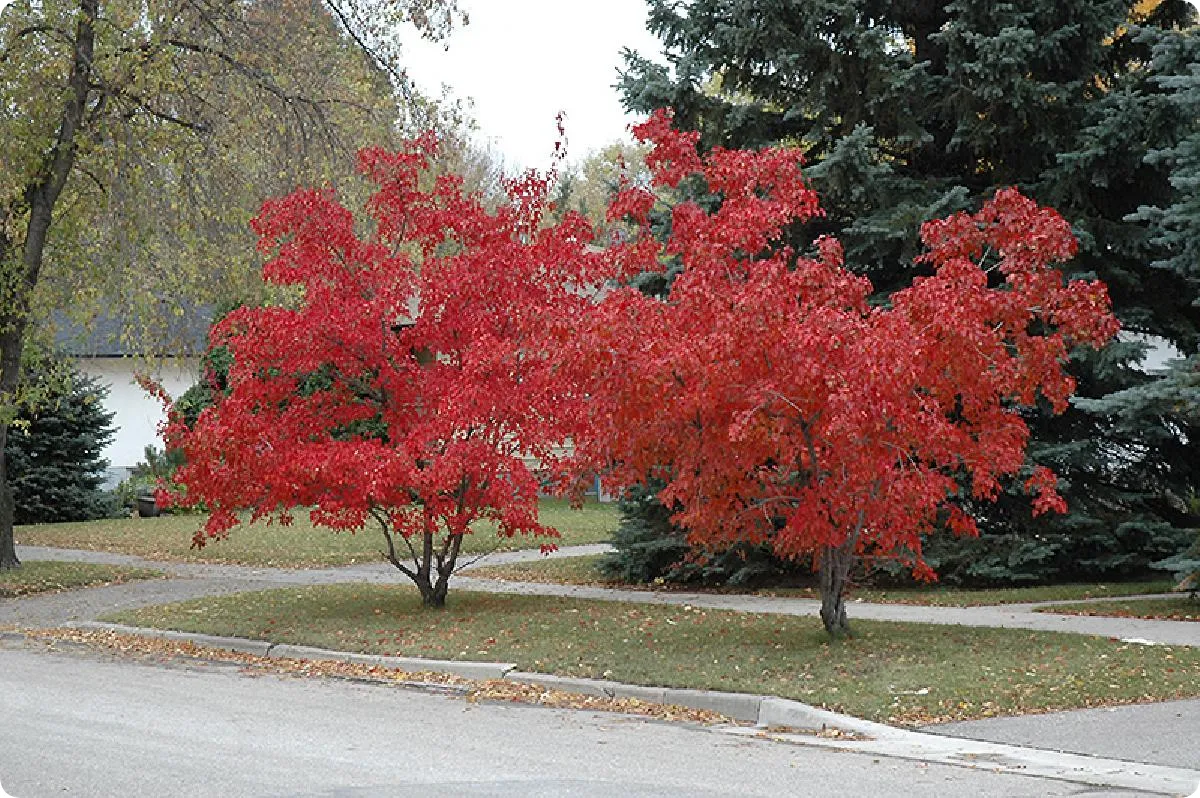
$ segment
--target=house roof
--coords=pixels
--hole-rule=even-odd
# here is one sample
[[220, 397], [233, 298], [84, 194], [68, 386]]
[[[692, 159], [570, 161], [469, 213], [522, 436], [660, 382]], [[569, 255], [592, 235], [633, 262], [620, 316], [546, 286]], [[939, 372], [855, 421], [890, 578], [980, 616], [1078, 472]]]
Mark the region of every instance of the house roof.
[[[56, 311], [52, 318], [55, 348], [63, 354], [74, 357], [191, 356], [202, 354], [207, 347], [208, 333], [215, 314], [215, 305], [190, 305], [168, 307], [164, 304], [159, 318], [148, 324], [139, 324], [122, 308], [114, 308], [100, 312], [84, 323], [70, 318], [65, 312]], [[136, 335], [127, 334], [132, 330], [144, 330], [144, 334]]]

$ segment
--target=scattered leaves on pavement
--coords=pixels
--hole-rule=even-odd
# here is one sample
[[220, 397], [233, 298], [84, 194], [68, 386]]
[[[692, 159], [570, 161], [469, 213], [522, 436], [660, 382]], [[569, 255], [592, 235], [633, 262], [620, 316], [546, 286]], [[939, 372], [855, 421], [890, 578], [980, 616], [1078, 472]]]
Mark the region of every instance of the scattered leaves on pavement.
[[452, 688], [469, 702], [506, 702], [532, 704], [553, 708], [630, 714], [666, 721], [696, 723], [707, 725], [732, 724], [737, 722], [716, 712], [674, 705], [657, 704], [633, 698], [610, 698], [577, 694], [536, 685], [499, 680], [473, 680], [452, 674], [431, 671], [411, 672], [375, 665], [337, 661], [266, 657], [196, 644], [189, 641], [172, 640], [104, 630], [65, 628], [26, 630], [26, 637], [49, 644], [69, 643], [108, 651], [121, 656], [154, 661], [212, 661], [241, 664], [248, 673], [266, 673], [289, 676], [362, 680], [418, 688]]

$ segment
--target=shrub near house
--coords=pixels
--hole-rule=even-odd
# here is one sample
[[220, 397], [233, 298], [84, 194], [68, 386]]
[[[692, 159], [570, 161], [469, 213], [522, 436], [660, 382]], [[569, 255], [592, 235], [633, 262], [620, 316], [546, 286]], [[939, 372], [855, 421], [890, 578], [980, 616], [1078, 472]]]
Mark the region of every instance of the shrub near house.
[[42, 398], [33, 409], [23, 410], [10, 430], [8, 439], [9, 477], [15, 504], [14, 518], [16, 525], [26, 524], [88, 520], [105, 517], [113, 512], [113, 501], [100, 489], [107, 464], [100, 453], [113, 435], [112, 414], [104, 409], [105, 388], [67, 363], [43, 364], [29, 371], [39, 380]]

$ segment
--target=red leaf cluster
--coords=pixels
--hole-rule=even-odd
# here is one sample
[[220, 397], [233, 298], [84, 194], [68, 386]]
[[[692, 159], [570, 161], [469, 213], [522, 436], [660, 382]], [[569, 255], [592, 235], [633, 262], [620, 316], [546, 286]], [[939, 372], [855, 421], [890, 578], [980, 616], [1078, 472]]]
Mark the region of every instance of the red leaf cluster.
[[[665, 302], [626, 289], [614, 291], [595, 309], [586, 334], [571, 352], [593, 373], [592, 435], [583, 446], [595, 462], [609, 462], [615, 483], [628, 484], [655, 473], [668, 480], [662, 497], [697, 544], [720, 547], [741, 541], [770, 542], [781, 556], [805, 555], [853, 539], [858, 551], [903, 557], [922, 573], [920, 535], [941, 521], [957, 534], [976, 534], [974, 522], [951, 503], [963, 485], [975, 499], [993, 499], [1005, 478], [1019, 473], [1029, 432], [1017, 409], [1043, 395], [1061, 411], [1075, 385], [1062, 368], [1070, 345], [1101, 345], [1118, 329], [1103, 284], [1066, 280], [1052, 265], [1072, 257], [1076, 245], [1066, 221], [1011, 189], [1002, 190], [976, 215], [961, 214], [925, 225], [921, 232], [934, 273], [893, 296], [888, 306], [869, 305], [870, 283], [843, 268], [841, 245], [826, 237], [815, 243], [815, 259], [781, 245], [787, 225], [819, 214], [816, 197], [801, 178], [799, 153], [785, 149], [696, 154], [694, 136], [673, 131], [661, 114], [636, 131], [656, 147], [649, 157], [657, 185], [672, 186], [694, 175], [722, 199], [715, 212], [686, 201], [671, 209], [671, 237], [655, 256], [681, 258], [683, 269]], [[1064, 509], [1050, 472], [1039, 468], [1027, 482], [1037, 512]], [[646, 208], [622, 196], [621, 211]], [[647, 238], [627, 245], [650, 247]]]

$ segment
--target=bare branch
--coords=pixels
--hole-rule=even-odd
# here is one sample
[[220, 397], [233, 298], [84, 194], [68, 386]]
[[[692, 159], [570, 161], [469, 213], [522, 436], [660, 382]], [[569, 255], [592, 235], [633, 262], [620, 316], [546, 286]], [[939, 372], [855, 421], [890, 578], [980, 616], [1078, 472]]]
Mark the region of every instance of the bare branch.
[[159, 120], [203, 135], [212, 132], [206, 123], [190, 121], [153, 107], [146, 99], [134, 93], [119, 89], [105, 91], [105, 87], [100, 84], [94, 84], [92, 88], [104, 92], [107, 96], [130, 101], [133, 105], [132, 109], [125, 114], [126, 119], [131, 119], [139, 112], [147, 114]]
[[405, 98], [411, 103], [413, 99], [407, 78], [403, 72], [396, 70], [389, 60], [384, 58], [359, 35], [355, 26], [339, 5], [328, 0], [323, 4], [337, 19], [343, 30], [355, 43], [378, 67], [386, 72], [396, 83], [399, 88], [405, 93]]
[[203, 44], [178, 38], [169, 38], [165, 43], [177, 49], [216, 59], [231, 67], [240, 74], [253, 80], [261, 88], [286, 103], [310, 103], [306, 98], [288, 93], [273, 80], [270, 74], [259, 68], [246, 63], [236, 56], [223, 50]]
[[490, 550], [479, 554], [471, 559], [457, 565], [455, 569], [455, 573], [469, 568], [476, 563], [493, 554], [497, 551], [500, 545], [500, 541], [498, 537], [495, 544]]
[[[380, 554], [395, 567], [411, 579], [416, 580], [416, 573], [399, 560], [394, 543], [394, 536], [385, 513], [376, 506], [371, 506], [370, 513], [379, 523], [387, 544], [387, 551]], [[415, 550], [413, 553], [415, 561]], [[411, 551], [411, 542], [409, 546]]]
[[54, 34], [53, 38], [69, 45], [73, 45], [73, 40], [70, 33], [54, 26], [48, 25], [30, 25], [18, 31], [13, 35], [12, 40], [6, 48], [0, 52], [0, 64], [6, 62], [13, 51], [18, 41], [32, 35], [40, 33]]

